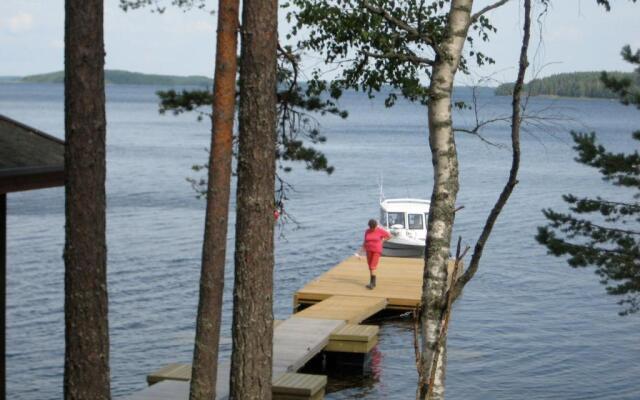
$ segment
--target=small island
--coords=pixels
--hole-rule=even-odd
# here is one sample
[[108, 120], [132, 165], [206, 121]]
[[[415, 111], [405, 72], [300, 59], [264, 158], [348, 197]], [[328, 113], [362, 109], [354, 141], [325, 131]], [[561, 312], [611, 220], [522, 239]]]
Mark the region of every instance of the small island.
[[[525, 90], [530, 92], [531, 96], [549, 96], [570, 97], [593, 98], [616, 98], [618, 97], [606, 88], [600, 79], [602, 72], [575, 72], [573, 73], [564, 73], [552, 75], [541, 79], [534, 79], [525, 85]], [[514, 84], [510, 83], [506, 83], [498, 86], [495, 90], [495, 95], [502, 96], [511, 96]], [[618, 78], [636, 79], [632, 73], [614, 72], [607, 72], [608, 75]]]
[[[105, 84], [145, 85], [174, 86], [212, 86], [212, 79], [204, 76], [180, 76], [168, 75], [148, 74], [133, 72], [122, 70], [105, 70]], [[64, 83], [64, 70], [50, 73], [25, 76], [18, 80], [18, 82], [27, 83]]]

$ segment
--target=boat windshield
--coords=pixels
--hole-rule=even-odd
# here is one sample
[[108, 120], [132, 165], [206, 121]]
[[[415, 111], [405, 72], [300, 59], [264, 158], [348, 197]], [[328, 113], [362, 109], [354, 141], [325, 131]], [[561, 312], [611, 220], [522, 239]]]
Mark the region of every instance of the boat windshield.
[[423, 215], [421, 214], [408, 214], [408, 228], [414, 230], [423, 230], [424, 228], [423, 219]]
[[388, 215], [388, 227], [392, 227], [396, 225], [400, 225], [402, 227], [400, 228], [405, 228], [405, 213], [401, 212], [390, 212], [386, 215]]
[[388, 227], [387, 214], [385, 210], [381, 210], [380, 219], [380, 224], [385, 227]]

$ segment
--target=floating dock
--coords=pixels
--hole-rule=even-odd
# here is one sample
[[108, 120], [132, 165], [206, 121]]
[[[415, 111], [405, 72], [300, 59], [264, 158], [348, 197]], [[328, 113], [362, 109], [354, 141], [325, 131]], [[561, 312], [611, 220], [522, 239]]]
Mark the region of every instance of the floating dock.
[[[311, 282], [295, 293], [294, 298], [294, 312], [298, 310], [301, 305], [315, 304], [335, 296], [356, 296], [386, 300], [386, 309], [399, 310], [413, 310], [419, 306], [422, 292], [424, 259], [409, 258], [381, 257], [377, 271], [377, 285], [374, 290], [370, 290], [365, 287], [369, 282], [369, 272], [365, 260], [353, 255]], [[449, 265], [449, 282], [453, 273], [454, 263], [451, 259]]]
[[[370, 279], [366, 261], [353, 255], [319, 277], [310, 282], [294, 294], [294, 314], [287, 320], [274, 322], [273, 355], [273, 400], [297, 399], [316, 400], [323, 399], [327, 376], [296, 373], [319, 352], [367, 354], [377, 343], [378, 326], [359, 324], [384, 309], [404, 311], [417, 309], [421, 299], [424, 259], [381, 257], [377, 272], [377, 287], [372, 290], [365, 288]], [[148, 375], [149, 387], [126, 398], [128, 400], [188, 400], [191, 368], [190, 364], [170, 364]], [[228, 399], [229, 362], [218, 365], [217, 399]], [[454, 262], [449, 262], [449, 278], [453, 274]]]

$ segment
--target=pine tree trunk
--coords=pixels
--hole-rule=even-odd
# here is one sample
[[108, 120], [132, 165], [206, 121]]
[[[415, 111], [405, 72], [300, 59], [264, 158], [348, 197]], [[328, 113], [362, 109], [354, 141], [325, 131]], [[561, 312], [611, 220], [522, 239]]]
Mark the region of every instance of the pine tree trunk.
[[224, 278], [232, 154], [233, 130], [235, 110], [237, 60], [237, 39], [239, 8], [239, 0], [220, 0], [218, 10], [218, 26], [213, 99], [212, 134], [209, 163], [207, 199], [201, 270], [200, 291], [190, 391], [190, 400], [209, 400], [215, 398], [218, 361], [218, 352], [224, 283]]
[[237, 206], [233, 332], [233, 346], [231, 366], [230, 398], [242, 400], [271, 400], [273, 316], [272, 305], [274, 253], [274, 208], [276, 121], [277, 0], [245, 0], [243, 4], [242, 33], [242, 49], [240, 75], [240, 96]]
[[[425, 269], [423, 282], [422, 307], [420, 319], [422, 351], [421, 366], [424, 376], [428, 377], [442, 324], [442, 314], [446, 305], [447, 264], [449, 260], [451, 236], [455, 213], [455, 204], [459, 187], [457, 154], [452, 125], [452, 94], [454, 79], [468, 31], [473, 0], [452, 0], [447, 26], [448, 36], [440, 45], [441, 53], [437, 55], [432, 72], [428, 108], [429, 130], [429, 140], [434, 170], [434, 180], [428, 224], [425, 258]], [[432, 399], [444, 399], [446, 368], [446, 349], [442, 349], [434, 382], [429, 383], [433, 386]], [[419, 389], [421, 398], [426, 398], [427, 386], [423, 383]]]
[[65, 153], [66, 235], [64, 255], [65, 267], [65, 330], [64, 399], [69, 400], [101, 400], [110, 398], [107, 273], [107, 262], [105, 231], [105, 176], [106, 172], [105, 149], [106, 132], [104, 78], [103, 2], [99, 0], [67, 0], [65, 4]]

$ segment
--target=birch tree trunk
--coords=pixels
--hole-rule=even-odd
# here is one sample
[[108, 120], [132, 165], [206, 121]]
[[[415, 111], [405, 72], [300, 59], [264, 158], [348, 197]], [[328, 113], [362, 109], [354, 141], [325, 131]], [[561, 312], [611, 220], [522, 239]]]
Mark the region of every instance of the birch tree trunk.
[[103, 0], [66, 0], [65, 5], [65, 183], [65, 213], [66, 217], [64, 258], [65, 264], [65, 333], [64, 396], [65, 400], [105, 400], [110, 398], [107, 273], [105, 198], [105, 180], [106, 170], [105, 151], [106, 129], [104, 79]]
[[272, 305], [274, 253], [274, 208], [276, 121], [276, 89], [277, 23], [277, 0], [245, 0], [243, 4], [242, 31], [242, 47], [240, 77], [240, 98], [237, 206], [233, 330], [233, 344], [231, 366], [230, 398], [241, 400], [271, 400], [273, 317]]
[[[447, 25], [447, 37], [439, 46], [432, 72], [428, 106], [429, 142], [434, 170], [434, 180], [428, 224], [425, 257], [425, 269], [423, 283], [422, 306], [420, 320], [422, 350], [421, 361], [422, 376], [428, 378], [442, 323], [442, 314], [446, 304], [447, 263], [449, 259], [451, 236], [455, 213], [455, 204], [459, 187], [457, 154], [452, 125], [452, 94], [454, 79], [460, 60], [471, 18], [472, 0], [452, 0]], [[432, 384], [432, 399], [444, 399], [446, 368], [446, 337], [439, 352], [438, 369], [433, 382], [422, 381], [419, 385], [419, 398], [426, 398], [428, 385]]]
[[212, 118], [212, 134], [210, 151], [206, 215], [202, 257], [199, 300], [190, 391], [190, 400], [209, 400], [215, 398], [218, 363], [218, 353], [223, 296], [228, 217], [232, 155], [233, 129], [235, 109], [237, 62], [237, 38], [239, 10], [239, 0], [219, 0], [218, 20]]

